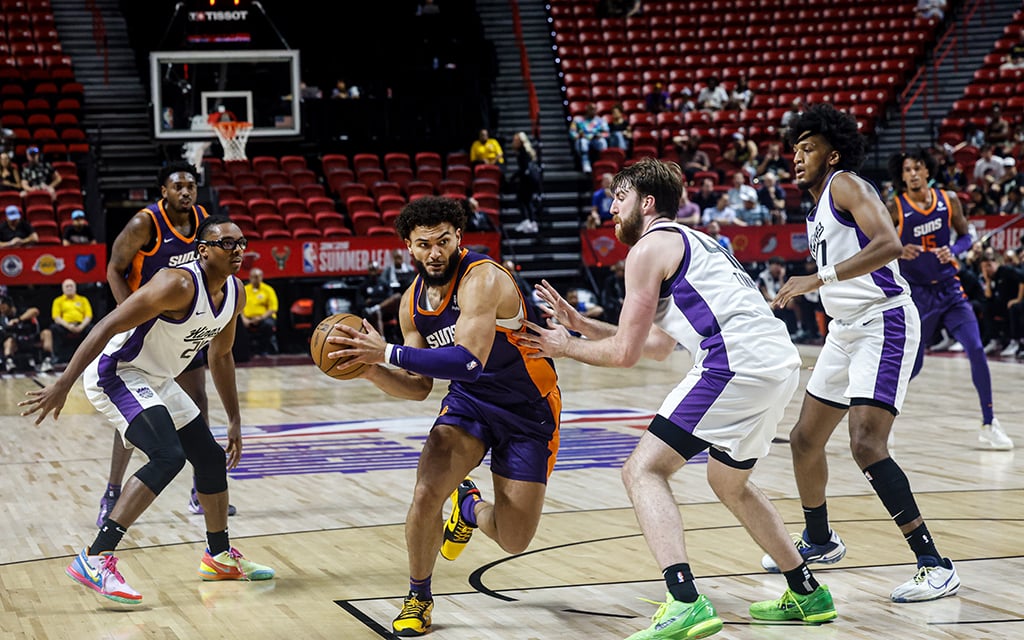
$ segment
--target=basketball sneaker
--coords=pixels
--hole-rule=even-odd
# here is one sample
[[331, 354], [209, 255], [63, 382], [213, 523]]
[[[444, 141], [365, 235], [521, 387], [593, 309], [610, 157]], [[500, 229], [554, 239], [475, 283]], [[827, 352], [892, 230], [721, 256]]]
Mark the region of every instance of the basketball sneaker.
[[143, 597], [127, 584], [117, 568], [118, 559], [110, 553], [103, 553], [91, 557], [84, 548], [66, 569], [66, 574], [80, 584], [93, 590], [104, 597], [119, 603], [133, 605], [141, 603]]
[[660, 605], [653, 617], [651, 626], [630, 636], [627, 640], [688, 640], [709, 637], [722, 629], [723, 624], [710, 601], [702, 593], [694, 603], [685, 603], [674, 600], [671, 593], [666, 593], [666, 602], [660, 603], [644, 599], [645, 601]]
[[421, 600], [416, 592], [410, 591], [409, 595], [404, 600], [402, 610], [392, 623], [394, 635], [402, 637], [420, 636], [426, 634], [431, 625], [431, 614], [433, 606], [433, 599]]
[[998, 419], [993, 418], [992, 423], [982, 425], [978, 438], [981, 446], [988, 449], [1001, 451], [1012, 450], [1014, 446], [1012, 441], [1004, 431], [999, 423]]
[[[929, 601], [955, 594], [958, 590], [961, 583], [953, 563], [948, 558], [942, 559], [940, 563], [937, 558], [922, 556], [919, 560], [917, 572], [912, 579], [896, 587], [890, 596], [893, 602], [901, 603]], [[921, 561], [937, 563], [931, 566], [922, 566]]]
[[807, 595], [800, 595], [787, 588], [781, 598], [774, 600], [756, 602], [750, 605], [750, 614], [754, 619], [770, 621], [800, 620], [806, 622], [816, 623], [825, 622], [836, 618], [837, 614], [829, 588], [825, 585], [819, 585], [815, 591]]
[[470, 495], [474, 496], [474, 502], [480, 500], [480, 492], [470, 478], [466, 477], [451, 495], [453, 505], [451, 514], [445, 525], [443, 542], [440, 551], [441, 556], [450, 561], [455, 561], [470, 540], [474, 530], [478, 526], [468, 523], [461, 515], [461, 506], [465, 498]]
[[97, 519], [97, 527], [101, 527], [104, 521], [112, 511], [118, 500], [120, 495], [120, 488], [109, 488], [108, 488], [101, 500], [100, 507]]
[[202, 580], [207, 581], [234, 580], [248, 580], [255, 581], [272, 579], [276, 572], [271, 568], [246, 560], [238, 550], [233, 547], [212, 557], [207, 549], [201, 561], [198, 572]]
[[[194, 487], [191, 489], [190, 498], [187, 507], [189, 512], [199, 515], [204, 515], [204, 510], [198, 498], [196, 489]], [[234, 516], [237, 510], [234, 505], [229, 504], [228, 509], [228, 516]]]
[[[806, 528], [802, 534], [791, 534], [794, 543], [805, 563], [809, 565], [813, 563], [828, 565], [839, 562], [846, 555], [846, 546], [835, 531], [831, 532], [830, 540], [824, 544], [820, 545], [809, 542], [806, 538]], [[761, 564], [764, 569], [773, 573], [780, 573], [779, 569], [773, 558], [766, 553], [762, 559]]]

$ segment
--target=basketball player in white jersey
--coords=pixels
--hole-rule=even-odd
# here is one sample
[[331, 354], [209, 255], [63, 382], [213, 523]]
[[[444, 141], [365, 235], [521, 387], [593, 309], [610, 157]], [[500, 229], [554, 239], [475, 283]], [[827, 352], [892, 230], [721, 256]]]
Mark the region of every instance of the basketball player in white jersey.
[[[643, 356], [663, 360], [681, 343], [694, 357], [694, 366], [667, 398], [622, 469], [623, 480], [648, 545], [663, 571], [668, 591], [666, 603], [655, 613], [652, 626], [633, 635], [632, 639], [702, 638], [720, 630], [723, 624], [709, 600], [698, 593], [688, 561], [682, 520], [668, 481], [686, 462], [705, 449], [709, 453], [707, 473], [710, 486], [763, 549], [779, 559], [789, 587], [780, 599], [751, 604], [749, 613], [756, 619], [820, 622], [837, 617], [828, 587], [819, 585], [793, 546], [778, 511], [749, 479], [756, 461], [767, 454], [778, 423], [799, 382], [800, 359], [783, 322], [775, 316], [742, 266], [711, 237], [674, 222], [682, 188], [682, 170], [675, 164], [645, 158], [621, 171], [614, 179], [612, 211], [618, 239], [632, 247], [625, 262], [625, 296], [618, 326], [582, 316], [545, 281], [536, 289], [560, 325], [549, 322], [550, 329], [528, 323], [535, 335], [525, 334], [520, 343], [538, 350], [536, 357], [567, 357], [596, 366], [631, 367]], [[573, 338], [568, 330], [580, 332], [584, 338]]]
[[[807, 525], [802, 535], [794, 535], [794, 541], [805, 561], [832, 565], [846, 555], [842, 539], [829, 528], [825, 491], [828, 475], [825, 445], [847, 412], [853, 458], [896, 523], [918, 560], [914, 578], [896, 587], [890, 597], [895, 602], [927, 601], [954, 594], [961, 584], [952, 562], [940, 555], [919, 511], [906, 475], [889, 454], [887, 440], [895, 418], [902, 406], [920, 342], [920, 320], [897, 262], [903, 248], [892, 217], [874, 187], [853, 172], [863, 160], [864, 146], [855, 119], [826, 103], [812, 106], [789, 125], [788, 135], [795, 152], [794, 162], [797, 185], [814, 196], [815, 208], [807, 218], [808, 244], [818, 267], [817, 274], [790, 278], [782, 287], [772, 305], [781, 308], [796, 296], [818, 290], [825, 311], [833, 320], [806, 389], [800, 417], [790, 436], [796, 480]], [[766, 555], [761, 562], [768, 571], [778, 571], [778, 564]]]
[[[248, 561], [229, 544], [227, 528], [228, 508], [227, 469], [237, 466], [242, 448], [240, 418], [232, 350], [237, 317], [244, 305], [245, 292], [235, 274], [240, 268], [246, 241], [239, 228], [224, 216], [206, 218], [197, 229], [198, 261], [160, 271], [102, 320], [81, 344], [62, 375], [49, 387], [28, 393], [23, 415], [38, 413], [37, 425], [52, 411], [57, 419], [73, 384], [82, 376], [87, 397], [120, 433], [126, 445], [140, 448], [150, 460], [129, 479], [117, 504], [104, 521], [93, 543], [82, 551], [65, 571], [71, 578], [107, 598], [125, 604], [139, 604], [143, 597], [125, 582], [113, 553], [126, 531], [182, 469], [187, 459], [192, 464], [199, 498], [204, 507], [208, 547], [198, 569], [203, 580], [247, 579], [258, 580], [273, 578], [274, 570]], [[174, 380], [207, 344], [210, 370], [228, 417], [228, 445], [226, 453], [214, 439], [196, 404]]]

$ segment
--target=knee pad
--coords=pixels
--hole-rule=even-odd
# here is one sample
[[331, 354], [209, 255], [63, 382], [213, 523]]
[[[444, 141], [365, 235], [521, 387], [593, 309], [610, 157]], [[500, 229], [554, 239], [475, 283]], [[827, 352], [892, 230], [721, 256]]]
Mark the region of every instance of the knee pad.
[[214, 439], [208, 427], [201, 417], [198, 417], [178, 433], [186, 456], [193, 467], [196, 491], [205, 494], [216, 494], [227, 490], [227, 473], [225, 451]]
[[128, 440], [148, 456], [149, 462], [139, 469], [134, 475], [157, 495], [174, 479], [184, 466], [186, 458], [169, 412], [164, 406], [154, 406], [143, 411], [132, 421], [125, 433]]

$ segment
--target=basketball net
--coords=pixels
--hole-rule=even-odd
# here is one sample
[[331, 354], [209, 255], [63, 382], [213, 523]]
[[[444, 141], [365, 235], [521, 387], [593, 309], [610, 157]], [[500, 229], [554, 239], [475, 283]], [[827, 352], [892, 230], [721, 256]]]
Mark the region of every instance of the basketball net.
[[223, 157], [224, 161], [246, 160], [245, 147], [253, 126], [251, 122], [224, 121], [211, 124], [223, 149]]
[[[190, 163], [198, 170], [202, 173], [203, 169], [202, 161], [206, 152], [213, 144], [208, 141], [188, 141], [182, 145], [182, 158]], [[192, 116], [190, 126], [191, 130], [196, 131], [209, 131], [211, 127], [202, 115]]]

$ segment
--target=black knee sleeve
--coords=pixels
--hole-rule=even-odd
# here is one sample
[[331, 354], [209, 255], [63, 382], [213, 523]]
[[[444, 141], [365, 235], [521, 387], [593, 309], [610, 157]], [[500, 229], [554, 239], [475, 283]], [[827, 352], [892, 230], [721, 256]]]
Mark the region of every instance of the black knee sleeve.
[[902, 526], [920, 517], [920, 513], [910, 487], [909, 480], [896, 462], [889, 457], [865, 468], [863, 472], [897, 525]]
[[178, 432], [179, 437], [186, 457], [193, 466], [197, 492], [205, 494], [216, 494], [227, 490], [227, 475], [225, 451], [216, 441], [204, 420], [199, 416]]
[[174, 427], [173, 421], [165, 406], [156, 406], [144, 410], [131, 423], [125, 433], [127, 440], [147, 455], [150, 460], [133, 475], [158, 496], [183, 468], [186, 460], [185, 454]]

